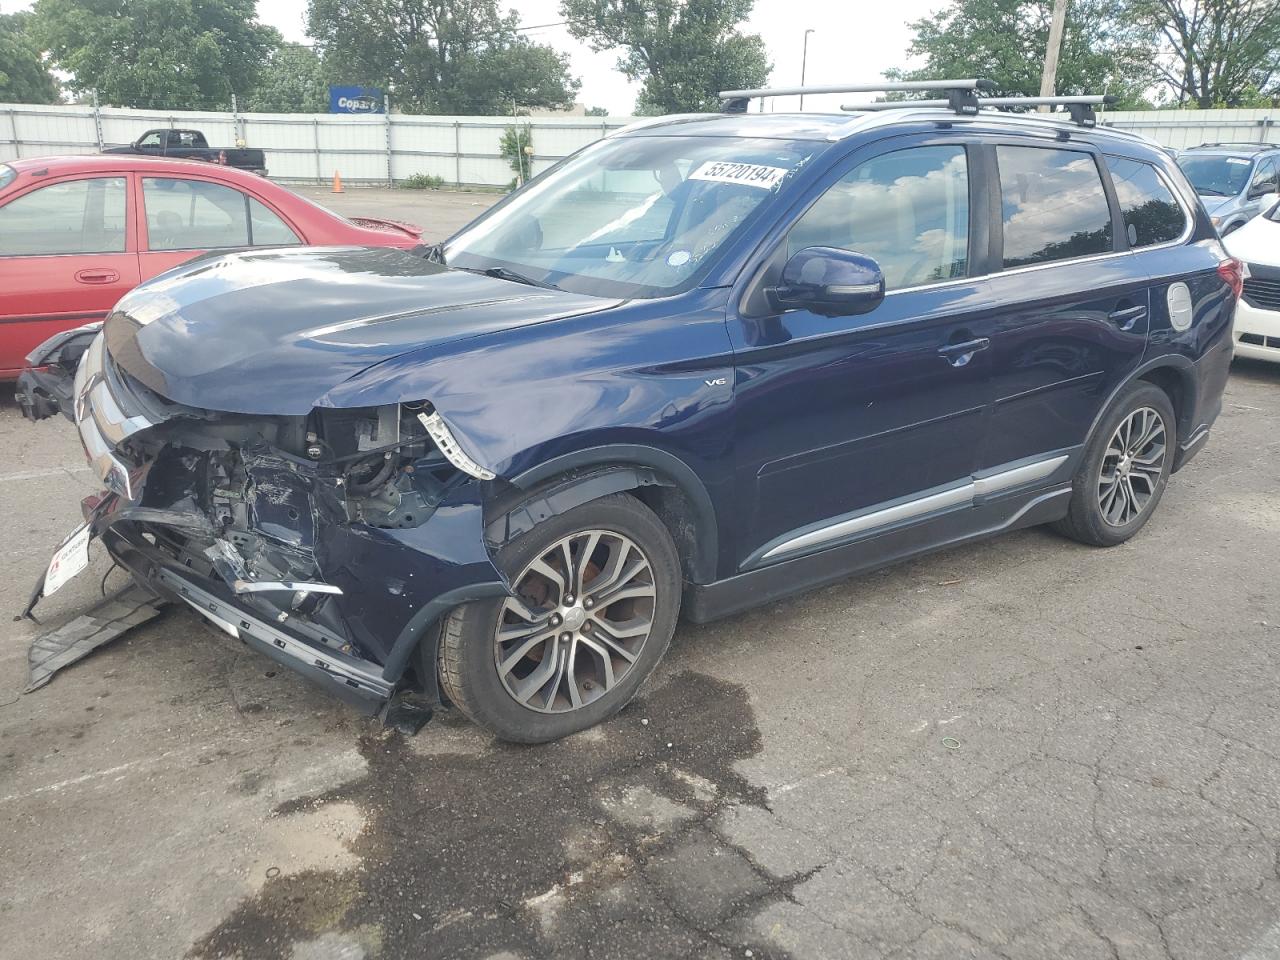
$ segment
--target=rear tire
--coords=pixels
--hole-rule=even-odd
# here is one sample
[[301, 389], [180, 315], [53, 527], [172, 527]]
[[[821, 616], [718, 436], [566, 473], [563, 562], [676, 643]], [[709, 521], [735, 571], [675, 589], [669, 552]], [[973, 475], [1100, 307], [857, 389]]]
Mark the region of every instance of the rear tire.
[[1128, 540], [1146, 524], [1157, 507], [1167, 484], [1176, 448], [1176, 426], [1174, 410], [1168, 396], [1156, 385], [1140, 380], [1123, 391], [1098, 426], [1072, 481], [1072, 493], [1068, 516], [1052, 525], [1059, 533], [1083, 543], [1098, 546], [1115, 546]]
[[667, 650], [678, 618], [682, 578], [679, 556], [669, 532], [653, 512], [628, 494], [615, 494], [579, 506], [540, 523], [499, 550], [496, 562], [516, 590], [516, 597], [477, 601], [459, 606], [442, 621], [437, 665], [444, 693], [469, 719], [507, 741], [543, 743], [586, 729], [610, 717], [628, 703]]

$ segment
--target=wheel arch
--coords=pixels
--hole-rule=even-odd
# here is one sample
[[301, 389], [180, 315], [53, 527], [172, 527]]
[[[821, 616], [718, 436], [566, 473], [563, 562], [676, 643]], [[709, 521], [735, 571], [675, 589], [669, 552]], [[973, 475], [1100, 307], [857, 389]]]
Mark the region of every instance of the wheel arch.
[[679, 553], [685, 579], [701, 585], [715, 581], [718, 552], [718, 526], [713, 503], [702, 481], [687, 463], [667, 451], [643, 445], [606, 445], [586, 449], [552, 458], [511, 478], [512, 488], [494, 500], [486, 521], [486, 538], [492, 543], [503, 543], [521, 534], [540, 521], [612, 493], [630, 492], [655, 512], [671, 534]]
[[1137, 382], [1150, 382], [1165, 392], [1174, 408], [1177, 433], [1179, 438], [1187, 436], [1193, 427], [1191, 421], [1198, 402], [1198, 390], [1193, 365], [1189, 359], [1177, 354], [1169, 354], [1152, 359], [1141, 365], [1115, 387], [1100, 407], [1090, 427], [1082, 449], [1087, 449], [1101, 423], [1112, 409], [1117, 398]]

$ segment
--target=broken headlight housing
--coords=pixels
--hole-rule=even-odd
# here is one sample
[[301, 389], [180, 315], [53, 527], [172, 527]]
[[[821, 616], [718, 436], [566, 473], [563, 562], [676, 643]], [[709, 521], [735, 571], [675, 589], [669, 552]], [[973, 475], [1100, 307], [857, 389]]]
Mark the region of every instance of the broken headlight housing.
[[343, 488], [350, 520], [381, 527], [413, 527], [425, 522], [452, 488], [470, 478], [490, 480], [495, 476], [464, 452], [444, 421], [427, 400], [365, 408], [316, 410], [313, 427], [305, 436], [305, 455]]

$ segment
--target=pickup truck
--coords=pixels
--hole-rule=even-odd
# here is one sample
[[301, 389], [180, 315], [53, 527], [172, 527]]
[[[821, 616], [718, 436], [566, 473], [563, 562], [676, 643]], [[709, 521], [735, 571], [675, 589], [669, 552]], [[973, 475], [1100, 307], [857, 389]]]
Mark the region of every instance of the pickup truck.
[[107, 148], [101, 152], [111, 154], [131, 154], [206, 161], [230, 166], [265, 176], [267, 172], [264, 153], [261, 149], [239, 148], [211, 148], [201, 131], [186, 129], [154, 129], [148, 131], [132, 144]]

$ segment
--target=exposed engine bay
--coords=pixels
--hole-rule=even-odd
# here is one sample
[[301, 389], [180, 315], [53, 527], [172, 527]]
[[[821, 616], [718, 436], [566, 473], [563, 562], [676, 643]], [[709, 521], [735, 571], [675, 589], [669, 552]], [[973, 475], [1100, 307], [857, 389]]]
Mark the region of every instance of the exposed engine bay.
[[345, 624], [330, 598], [342, 591], [328, 584], [319, 557], [318, 533], [326, 524], [358, 524], [387, 529], [416, 528], [426, 523], [451, 491], [472, 478], [450, 463], [432, 439], [424, 422], [436, 415], [426, 401], [367, 409], [314, 411], [309, 417], [262, 418], [204, 413], [196, 419], [182, 414], [133, 436], [115, 451], [130, 458], [132, 471], [145, 473], [139, 501], [120, 513], [145, 527], [151, 538], [176, 556], [183, 565], [207, 575], [215, 574], [251, 603], [286, 612], [296, 629], [308, 623], [313, 638], [351, 652]]

